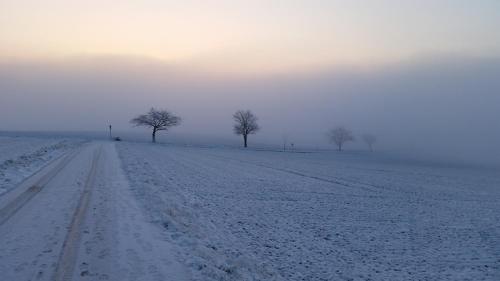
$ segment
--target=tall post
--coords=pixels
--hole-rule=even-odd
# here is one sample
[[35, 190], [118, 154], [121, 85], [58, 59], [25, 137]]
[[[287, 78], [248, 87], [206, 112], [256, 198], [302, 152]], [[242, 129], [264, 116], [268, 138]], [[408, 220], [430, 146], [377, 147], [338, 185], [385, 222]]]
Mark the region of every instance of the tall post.
[[112, 125], [109, 125], [109, 137], [111, 141], [112, 139]]

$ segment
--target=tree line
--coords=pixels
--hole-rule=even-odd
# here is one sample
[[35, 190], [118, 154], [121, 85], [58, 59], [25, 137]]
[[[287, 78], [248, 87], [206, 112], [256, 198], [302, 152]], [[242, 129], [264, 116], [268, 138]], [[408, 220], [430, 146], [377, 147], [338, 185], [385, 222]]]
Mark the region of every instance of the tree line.
[[[152, 131], [152, 142], [156, 143], [156, 135], [158, 131], [167, 131], [172, 127], [180, 125], [182, 120], [180, 117], [167, 110], [151, 108], [149, 112], [140, 115], [134, 118], [130, 122], [135, 126], [142, 126], [150, 128]], [[248, 146], [248, 136], [259, 131], [260, 127], [257, 122], [258, 118], [249, 110], [238, 110], [232, 116], [234, 121], [233, 130], [234, 133], [243, 137], [243, 144], [245, 148]], [[338, 151], [342, 151], [343, 147], [347, 142], [351, 142], [355, 140], [353, 133], [349, 130], [342, 126], [329, 130], [327, 134], [328, 140], [337, 146]], [[373, 145], [376, 143], [377, 139], [374, 135], [368, 134], [364, 134], [362, 137], [363, 142], [367, 145], [370, 151], [373, 151]]]

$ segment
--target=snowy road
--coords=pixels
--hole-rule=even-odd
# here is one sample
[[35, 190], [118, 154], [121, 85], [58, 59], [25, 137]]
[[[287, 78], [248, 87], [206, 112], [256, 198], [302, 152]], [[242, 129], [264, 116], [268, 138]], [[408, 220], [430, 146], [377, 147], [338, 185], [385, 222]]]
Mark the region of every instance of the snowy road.
[[1, 280], [156, 280], [188, 280], [188, 274], [181, 265], [176, 262], [176, 251], [167, 243], [161, 240], [161, 236], [153, 226], [147, 223], [129, 190], [127, 181], [122, 172], [113, 143], [91, 143], [73, 151], [55, 161], [14, 189], [0, 197], [0, 264]]

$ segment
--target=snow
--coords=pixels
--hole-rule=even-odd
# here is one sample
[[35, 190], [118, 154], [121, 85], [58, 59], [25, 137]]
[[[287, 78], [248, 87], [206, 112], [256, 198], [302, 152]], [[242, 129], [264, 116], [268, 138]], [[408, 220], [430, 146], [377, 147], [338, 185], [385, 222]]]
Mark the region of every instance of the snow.
[[500, 280], [500, 174], [498, 170], [479, 167], [412, 162], [379, 157], [377, 153], [289, 153], [221, 148], [204, 148], [127, 143], [121, 143], [116, 145], [133, 193], [146, 213], [148, 220], [161, 229], [165, 241], [177, 248], [182, 262], [188, 266], [193, 280]]
[[[9, 191], [0, 195], [0, 264], [1, 280], [54, 280], [54, 274], [62, 268], [71, 274], [72, 280], [219, 280], [500, 280], [500, 174], [498, 168], [409, 161], [377, 153], [316, 151], [286, 152], [218, 147], [203, 147], [121, 142], [83, 142], [75, 140], [36, 138], [4, 138], [0, 139], [0, 187]], [[30, 199], [18, 207], [12, 203], [27, 195]], [[61, 253], [69, 253], [70, 260], [60, 261]], [[69, 229], [75, 234], [68, 240]], [[84, 205], [81, 198], [90, 198]]]
[[[116, 281], [135, 280], [147, 281], [158, 280], [190, 280], [189, 273], [179, 261], [175, 247], [163, 239], [162, 234], [157, 227], [146, 220], [141, 209], [132, 195], [113, 144], [109, 142], [93, 142], [85, 145], [66, 156], [51, 162], [11, 191], [0, 197], [0, 280], [112, 280]], [[18, 208], [12, 204], [28, 191], [31, 195], [33, 186], [38, 186], [38, 193]], [[2, 220], [9, 209], [17, 210], [8, 219]], [[82, 198], [91, 198], [83, 204]]]
[[80, 145], [82, 141], [74, 139], [40, 138], [18, 137], [2, 137], [0, 139], [0, 195], [14, 187], [27, 177], [31, 175], [47, 163], [68, 151]]
[[[2, 272], [2, 280], [53, 280], [52, 273], [55, 269], [73, 212], [77, 205], [85, 178], [87, 166], [91, 155], [86, 153], [78, 153], [72, 161], [63, 166], [63, 170], [52, 180], [47, 185], [42, 187], [41, 191], [21, 208], [9, 219], [0, 225], [0, 272]], [[42, 169], [40, 172], [29, 178], [14, 189], [0, 197], [0, 210], [4, 210], [10, 206], [6, 203], [11, 202], [31, 186], [37, 185], [44, 178], [45, 170], [53, 170], [63, 160], [58, 159]], [[89, 147], [84, 147], [83, 152], [87, 151]]]
[[155, 280], [189, 280], [188, 274], [185, 270], [183, 265], [179, 263], [176, 254], [177, 250], [170, 244], [164, 241], [160, 230], [146, 220], [142, 211], [131, 192], [128, 182], [121, 168], [115, 147], [109, 143], [102, 146], [101, 164], [98, 168], [97, 180], [89, 208], [90, 212], [87, 216], [83, 229], [83, 236], [80, 242], [80, 253], [76, 263], [77, 267], [72, 280], [139, 280], [144, 281]]

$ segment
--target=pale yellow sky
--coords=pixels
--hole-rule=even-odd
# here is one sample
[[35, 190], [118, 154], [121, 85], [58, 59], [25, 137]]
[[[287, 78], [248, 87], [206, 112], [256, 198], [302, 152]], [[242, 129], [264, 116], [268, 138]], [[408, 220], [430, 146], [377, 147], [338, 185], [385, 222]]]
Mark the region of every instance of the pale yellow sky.
[[317, 67], [340, 63], [369, 64], [403, 59], [421, 54], [438, 53], [485, 55], [496, 55], [500, 53], [500, 37], [497, 29], [500, 24], [500, 1], [487, 0], [479, 1], [445, 0], [437, 1], [382, 0], [364, 1], [356, 0], [346, 1], [324, 0], [284, 1], [263, 0], [243, 1], [167, 1], [153, 0], [131, 1], [91, 0], [81, 1], [59, 0], [0, 0], [0, 57], [14, 57], [23, 59], [40, 58], [55, 58], [84, 55], [114, 55], [151, 57], [173, 63], [223, 68], [253, 69], [277, 69]]

